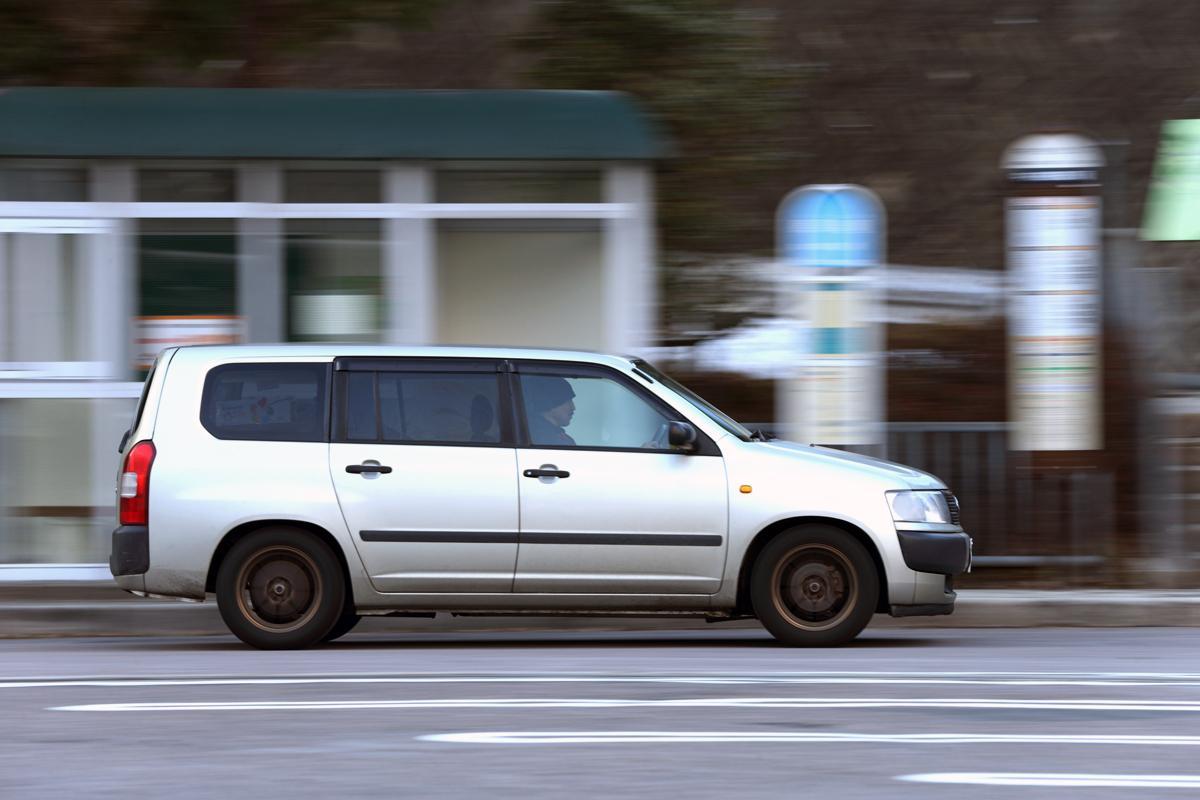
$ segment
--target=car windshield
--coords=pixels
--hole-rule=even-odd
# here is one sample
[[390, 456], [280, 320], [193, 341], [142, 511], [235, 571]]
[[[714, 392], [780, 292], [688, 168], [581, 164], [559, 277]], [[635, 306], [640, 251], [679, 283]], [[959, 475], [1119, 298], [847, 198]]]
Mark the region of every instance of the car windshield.
[[658, 370], [646, 361], [635, 359], [632, 363], [638, 369], [684, 398], [709, 418], [725, 430], [744, 441], [750, 441], [756, 438], [753, 433], [693, 391]]

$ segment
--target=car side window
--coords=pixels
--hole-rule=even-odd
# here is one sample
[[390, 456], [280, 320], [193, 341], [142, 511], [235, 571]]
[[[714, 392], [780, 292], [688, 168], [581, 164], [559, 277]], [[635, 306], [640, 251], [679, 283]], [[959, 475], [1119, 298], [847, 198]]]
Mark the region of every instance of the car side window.
[[326, 440], [326, 383], [327, 365], [319, 363], [242, 363], [217, 366], [207, 374], [201, 401], [201, 424], [217, 439], [314, 442]]
[[531, 445], [542, 447], [569, 447], [631, 449], [653, 451], [670, 451], [667, 435], [668, 417], [658, 408], [629, 387], [614, 379], [594, 374], [573, 374], [565, 368], [561, 373], [520, 374], [519, 381], [523, 408]]
[[498, 373], [416, 372], [387, 372], [354, 372], [346, 374], [343, 429], [346, 441], [378, 441], [388, 443], [496, 444], [501, 443], [499, 389]]

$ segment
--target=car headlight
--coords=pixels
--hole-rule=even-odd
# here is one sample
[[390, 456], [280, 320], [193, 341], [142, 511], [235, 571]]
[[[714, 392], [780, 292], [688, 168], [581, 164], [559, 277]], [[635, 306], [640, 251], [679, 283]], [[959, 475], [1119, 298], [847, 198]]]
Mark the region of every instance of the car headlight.
[[897, 522], [940, 523], [947, 524], [951, 523], [951, 514], [945, 495], [940, 491], [890, 491], [886, 493], [893, 520]]

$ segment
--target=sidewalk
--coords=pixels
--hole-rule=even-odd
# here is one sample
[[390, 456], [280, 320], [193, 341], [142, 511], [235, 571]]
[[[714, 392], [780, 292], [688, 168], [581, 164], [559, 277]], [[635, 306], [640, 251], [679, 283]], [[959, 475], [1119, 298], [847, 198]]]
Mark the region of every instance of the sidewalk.
[[[0, 585], [0, 637], [204, 635], [227, 633], [212, 599], [204, 603], [136, 598], [105, 582], [76, 582], [68, 583], [25, 583]], [[1043, 627], [1200, 626], [1200, 591], [1082, 590], [1022, 590], [976, 589], [960, 590], [956, 611], [952, 616], [896, 619], [877, 614], [873, 627]], [[703, 620], [687, 619], [520, 617], [456, 617], [440, 613], [436, 619], [406, 618], [368, 618], [355, 630], [379, 633], [494, 630], [615, 629], [704, 629], [712, 626]], [[752, 620], [726, 624], [739, 627], [758, 625]]]

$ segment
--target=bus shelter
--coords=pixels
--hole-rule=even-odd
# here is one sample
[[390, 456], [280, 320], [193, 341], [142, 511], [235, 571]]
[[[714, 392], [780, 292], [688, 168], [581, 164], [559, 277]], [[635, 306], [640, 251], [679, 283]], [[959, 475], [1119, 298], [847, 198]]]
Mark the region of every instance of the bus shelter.
[[144, 370], [162, 347], [193, 343], [306, 341], [557, 346], [635, 352], [652, 343], [657, 322], [652, 164], [665, 151], [652, 126], [627, 97], [614, 93], [530, 91], [478, 92], [17, 88], [0, 92], [0, 578], [36, 574], [62, 577], [102, 575], [112, 526], [116, 444], [131, 419]]

